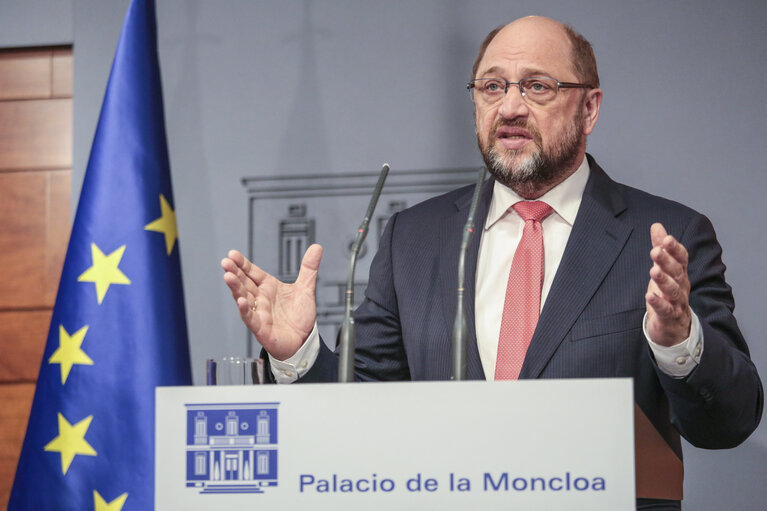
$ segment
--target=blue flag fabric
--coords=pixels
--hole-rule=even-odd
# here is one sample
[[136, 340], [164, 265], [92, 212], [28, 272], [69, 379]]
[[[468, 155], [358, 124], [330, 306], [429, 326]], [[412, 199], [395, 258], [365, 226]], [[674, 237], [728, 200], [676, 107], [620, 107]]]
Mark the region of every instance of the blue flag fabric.
[[165, 133], [157, 48], [155, 8], [153, 0], [133, 0], [127, 13], [113, 63], [72, 230], [26, 434], [8, 507], [10, 511], [51, 510], [151, 510], [154, 506], [154, 407], [156, 386], [191, 384], [188, 344], [174, 206]]

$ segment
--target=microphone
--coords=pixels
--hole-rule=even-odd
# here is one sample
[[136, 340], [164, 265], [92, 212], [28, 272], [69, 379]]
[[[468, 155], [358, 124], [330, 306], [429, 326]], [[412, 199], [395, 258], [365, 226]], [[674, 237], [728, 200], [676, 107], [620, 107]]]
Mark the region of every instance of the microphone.
[[390, 168], [389, 164], [385, 163], [382, 168], [374, 191], [364, 217], [352, 246], [345, 298], [344, 320], [342, 326], [340, 337], [340, 354], [338, 372], [338, 383], [353, 382], [353, 366], [355, 350], [355, 343], [354, 320], [351, 313], [354, 296], [354, 278], [357, 256], [362, 245], [367, 235], [370, 219], [373, 214]]
[[462, 241], [459, 254], [458, 271], [457, 302], [457, 307], [453, 330], [452, 347], [453, 351], [451, 380], [461, 381], [467, 378], [466, 320], [464, 309], [464, 287], [465, 259], [474, 226], [474, 219], [486, 173], [486, 168], [482, 167], [479, 171], [469, 212], [463, 231]]

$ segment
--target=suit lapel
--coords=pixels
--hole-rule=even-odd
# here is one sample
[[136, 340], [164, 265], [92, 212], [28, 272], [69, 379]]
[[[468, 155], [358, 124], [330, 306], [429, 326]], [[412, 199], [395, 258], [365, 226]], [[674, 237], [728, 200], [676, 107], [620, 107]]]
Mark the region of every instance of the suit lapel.
[[[452, 337], [452, 330], [456, 313], [457, 299], [457, 281], [459, 252], [463, 232], [471, 202], [473, 190], [470, 186], [465, 194], [455, 201], [455, 212], [447, 217], [440, 228], [440, 249], [439, 253], [440, 263], [440, 286], [445, 324]], [[464, 307], [466, 316], [467, 336], [467, 374], [469, 379], [485, 379], [478, 350], [475, 327], [474, 306], [475, 280], [478, 252], [482, 231], [488, 212], [494, 180], [487, 177], [481, 193], [480, 201], [475, 217], [474, 233], [471, 238], [466, 257]]]
[[576, 320], [600, 285], [623, 248], [632, 230], [616, 217], [626, 208], [615, 184], [589, 156], [591, 172], [575, 222], [566, 246], [564, 254], [543, 309], [520, 374], [520, 378], [538, 378]]

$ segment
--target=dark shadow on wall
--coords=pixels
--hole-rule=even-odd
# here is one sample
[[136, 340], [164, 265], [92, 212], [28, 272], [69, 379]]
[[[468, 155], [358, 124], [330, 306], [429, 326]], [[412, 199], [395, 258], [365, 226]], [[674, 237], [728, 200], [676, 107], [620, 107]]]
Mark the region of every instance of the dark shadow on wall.
[[[185, 298], [189, 330], [204, 338], [214, 338], [219, 334], [214, 326], [224, 321], [215, 321], [209, 316], [214, 313], [205, 302], [206, 293], [192, 292], [192, 289], [213, 289], [221, 285], [220, 276], [216, 269], [221, 256], [215, 252], [215, 244], [184, 241], [184, 233], [193, 233], [197, 239], [214, 239], [214, 218], [211, 200], [211, 174], [206, 156], [202, 128], [200, 77], [199, 61], [201, 45], [219, 44], [222, 38], [201, 30], [199, 21], [200, 1], [190, 0], [184, 4], [184, 8], [173, 11], [183, 15], [183, 20], [174, 26], [180, 28], [163, 41], [176, 62], [180, 62], [178, 75], [173, 83], [166, 83], [166, 107], [172, 175], [184, 175], [183, 179], [174, 179], [175, 206], [179, 214], [179, 246], [181, 250], [182, 268], [186, 276]], [[193, 373], [202, 371], [202, 367], [193, 367]], [[194, 348], [196, 342], [190, 342], [190, 348]], [[195, 377], [193, 381], [201, 381], [201, 377]], [[203, 267], [207, 271], [194, 271]], [[199, 313], [205, 309], [205, 316]]]
[[297, 43], [299, 48], [298, 71], [299, 83], [294, 97], [290, 103], [287, 125], [280, 144], [276, 171], [280, 173], [321, 173], [331, 171], [326, 120], [320, 99], [322, 93], [317, 60], [317, 47], [320, 41], [330, 38], [332, 34], [329, 30], [316, 26], [313, 17], [311, 0], [305, 0], [303, 10], [303, 22], [297, 33], [284, 39], [285, 44]]
[[[440, 86], [446, 90], [441, 91], [441, 97], [445, 98], [444, 110], [437, 115], [445, 119], [441, 124], [443, 140], [449, 141], [446, 145], [447, 159], [455, 165], [464, 165], [470, 162], [481, 163], [481, 157], [475, 143], [476, 135], [474, 130], [473, 105], [465, 85], [471, 78], [471, 68], [484, 34], [469, 28], [471, 17], [472, 3], [460, 0], [439, 3], [445, 25], [442, 35], [443, 39], [440, 52], [441, 66]], [[488, 27], [488, 31], [495, 27]]]

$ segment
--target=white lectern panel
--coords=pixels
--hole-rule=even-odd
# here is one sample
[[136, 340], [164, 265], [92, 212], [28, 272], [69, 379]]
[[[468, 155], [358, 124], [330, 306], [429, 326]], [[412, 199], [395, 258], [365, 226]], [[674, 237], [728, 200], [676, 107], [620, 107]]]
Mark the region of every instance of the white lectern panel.
[[493, 509], [618, 511], [634, 509], [634, 454], [632, 382], [628, 379], [507, 381], [503, 382], [445, 382], [234, 386], [226, 387], [173, 387], [157, 389], [155, 488], [156, 510], [211, 510], [282, 509], [328, 510]]

